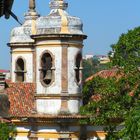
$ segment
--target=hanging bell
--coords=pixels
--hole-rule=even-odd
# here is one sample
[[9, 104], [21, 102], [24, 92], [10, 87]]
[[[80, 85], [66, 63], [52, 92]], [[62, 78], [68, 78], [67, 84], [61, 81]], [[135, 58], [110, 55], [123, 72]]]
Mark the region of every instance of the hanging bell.
[[51, 80], [52, 78], [52, 71], [51, 70], [47, 70], [46, 74], [44, 78], [44, 80]]

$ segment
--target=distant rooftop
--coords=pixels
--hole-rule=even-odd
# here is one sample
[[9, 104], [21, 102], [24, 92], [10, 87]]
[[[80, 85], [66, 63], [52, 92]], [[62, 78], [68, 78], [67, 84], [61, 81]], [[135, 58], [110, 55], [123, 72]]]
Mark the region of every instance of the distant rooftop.
[[11, 71], [9, 70], [0, 69], [0, 73], [9, 73]]

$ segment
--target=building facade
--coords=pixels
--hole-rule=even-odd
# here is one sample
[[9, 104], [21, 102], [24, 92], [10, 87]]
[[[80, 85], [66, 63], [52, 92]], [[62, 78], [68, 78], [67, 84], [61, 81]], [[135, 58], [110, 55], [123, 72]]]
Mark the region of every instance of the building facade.
[[[93, 139], [99, 135], [104, 139], [104, 134], [102, 128], [89, 126], [80, 125], [79, 121], [87, 116], [79, 115], [79, 110], [82, 103], [82, 56], [83, 40], [87, 38], [82, 29], [83, 25], [81, 20], [77, 17], [70, 16], [67, 12], [68, 3], [62, 0], [51, 0], [50, 5], [51, 12], [46, 16], [39, 16], [35, 9], [35, 0], [30, 0], [29, 5], [29, 9], [25, 16], [25, 21], [22, 26], [14, 28], [11, 33], [11, 37], [9, 45], [11, 49], [11, 69], [12, 83], [8, 83], [7, 93], [11, 102], [10, 112], [12, 121], [17, 125], [17, 133], [16, 140], [80, 140]], [[95, 131], [99, 129], [99, 133]]]

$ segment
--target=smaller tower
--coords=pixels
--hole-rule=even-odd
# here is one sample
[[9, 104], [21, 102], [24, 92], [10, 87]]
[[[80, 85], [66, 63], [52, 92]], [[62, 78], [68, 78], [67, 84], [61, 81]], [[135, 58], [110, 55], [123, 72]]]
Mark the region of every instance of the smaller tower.
[[34, 0], [30, 0], [29, 3], [29, 9], [27, 13], [25, 15], [25, 20], [23, 25], [19, 27], [14, 28], [11, 33], [11, 36], [9, 45], [11, 48], [12, 69], [11, 70], [12, 82], [33, 82], [35, 81], [34, 68], [35, 70], [34, 63], [35, 52], [34, 47], [34, 41], [30, 36], [34, 34], [35, 34], [35, 22], [36, 20], [39, 16], [35, 10], [35, 2]]

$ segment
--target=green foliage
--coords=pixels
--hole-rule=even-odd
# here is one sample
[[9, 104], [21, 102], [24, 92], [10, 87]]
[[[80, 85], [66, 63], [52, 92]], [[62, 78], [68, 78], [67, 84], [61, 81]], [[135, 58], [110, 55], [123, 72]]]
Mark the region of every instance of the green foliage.
[[83, 68], [84, 66], [83, 75], [83, 80], [85, 80], [85, 79], [99, 71], [106, 69], [109, 69], [109, 65], [107, 64], [100, 64], [99, 60], [94, 58], [89, 58], [91, 59], [83, 60]]
[[16, 132], [15, 126], [14, 125], [10, 125], [6, 123], [0, 123], [0, 140], [9, 140], [7, 139], [11, 138], [11, 140], [15, 140], [13, 138]]
[[108, 124], [108, 127], [105, 128], [105, 131], [109, 133], [106, 135], [106, 140], [120, 140], [120, 138], [118, 132], [116, 128], [116, 125], [112, 124]]
[[[131, 84], [131, 82], [129, 83], [127, 78], [124, 77], [124, 78], [117, 79], [116, 77], [104, 78], [99, 77], [95, 77], [94, 79], [90, 81], [85, 84], [83, 89], [84, 101], [85, 105], [82, 107], [81, 108], [81, 114], [86, 115], [84, 114], [91, 116], [90, 119], [85, 121], [85, 122], [92, 123], [98, 125], [108, 124], [113, 118], [114, 120], [117, 118], [124, 118], [125, 115], [138, 99], [137, 93], [136, 91], [134, 96], [129, 95], [129, 94], [135, 86], [130, 86]], [[127, 82], [127, 88], [126, 85], [125, 85]]]
[[112, 58], [110, 55], [111, 61], [112, 59], [112, 64], [116, 66], [122, 67], [129, 72], [130, 70], [137, 69], [140, 64], [140, 27], [138, 27], [133, 30], [129, 30], [128, 33], [124, 34], [121, 35], [118, 42], [116, 44], [112, 45], [112, 51], [114, 54], [114, 55]]
[[135, 140], [139, 140], [140, 138], [140, 102], [138, 102], [136, 106], [131, 108], [130, 112], [129, 113], [126, 117], [125, 125], [124, 129], [120, 132], [120, 135], [123, 140], [133, 140], [131, 139]]
[[[99, 77], [94, 77], [94, 79], [86, 83], [83, 88], [84, 105], [81, 109], [81, 114], [90, 116], [87, 120], [82, 120], [82, 123], [91, 123], [95, 125], [107, 125], [106, 132], [108, 132], [106, 139], [109, 140], [116, 140], [120, 138], [123, 140], [136, 140], [140, 139], [140, 93], [140, 72], [139, 68], [140, 64], [140, 27], [133, 30], [128, 31], [128, 33], [121, 35], [117, 43], [112, 46], [112, 52], [109, 54], [110, 56], [112, 67], [117, 68], [117, 72], [116, 76], [112, 77], [103, 78]], [[116, 129], [118, 125], [123, 122], [125, 123], [125, 128], [117, 132]]]

